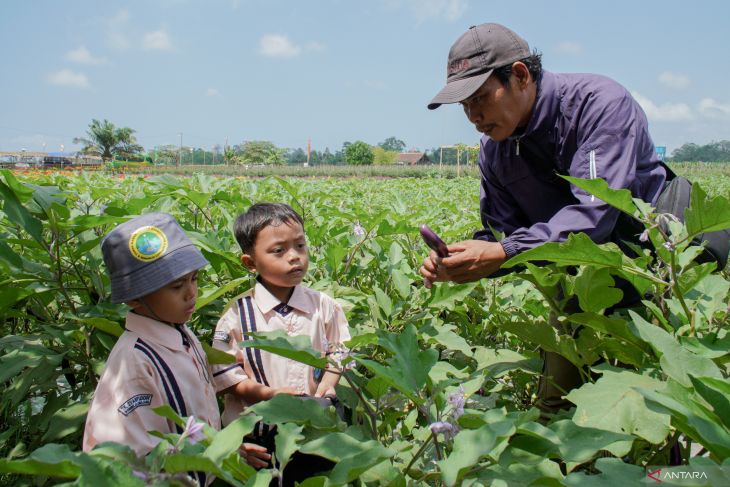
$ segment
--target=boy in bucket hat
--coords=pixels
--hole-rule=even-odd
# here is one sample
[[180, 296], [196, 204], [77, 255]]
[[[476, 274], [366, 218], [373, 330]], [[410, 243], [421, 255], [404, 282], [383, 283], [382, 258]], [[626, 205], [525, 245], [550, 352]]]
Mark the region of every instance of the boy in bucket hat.
[[[208, 263], [172, 216], [164, 213], [149, 213], [120, 224], [103, 239], [101, 245], [103, 256], [111, 281], [113, 303], [126, 303], [131, 309], [126, 318], [125, 330], [111, 351], [103, 374], [98, 384], [86, 421], [83, 442], [84, 452], [98, 444], [108, 441], [129, 445], [139, 456], [149, 453], [160, 440], [147, 432], [183, 433], [179, 426], [152, 411], [155, 406], [168, 405], [181, 417], [191, 416], [215, 429], [220, 430], [220, 417], [215, 390], [206, 355], [194, 334], [185, 324], [193, 314], [197, 297], [197, 272]], [[195, 472], [201, 485], [205, 484], [204, 474]]]
[[[446, 65], [446, 84], [427, 106], [432, 110], [444, 104], [459, 103], [468, 119], [482, 135], [478, 160], [481, 176], [480, 211], [483, 227], [472, 239], [448, 245], [449, 257], [439, 258], [434, 251], [425, 259], [420, 271], [427, 284], [439, 281], [469, 282], [505, 274], [501, 265], [513, 256], [548, 242], [563, 242], [573, 233], [584, 233], [597, 243], [614, 242], [627, 252], [632, 251], [624, 242], [636, 242], [643, 228], [605, 203], [559, 177], [556, 173], [584, 179], [603, 178], [612, 189], [629, 189], [633, 196], [654, 205], [665, 184], [673, 175], [657, 158], [645, 114], [637, 102], [625, 88], [613, 80], [594, 74], [554, 73], [542, 69], [541, 54], [531, 51], [527, 42], [507, 27], [494, 23], [485, 23], [468, 29], [451, 47]], [[582, 376], [572, 364], [558, 353], [545, 352], [544, 373], [539, 389], [537, 406], [547, 415], [572, 406], [563, 395], [582, 383]], [[628, 282], [617, 279], [617, 285], [623, 292], [623, 300], [614, 307], [625, 307], [639, 301], [639, 294]], [[570, 301], [562, 313], [569, 314], [574, 303]]]

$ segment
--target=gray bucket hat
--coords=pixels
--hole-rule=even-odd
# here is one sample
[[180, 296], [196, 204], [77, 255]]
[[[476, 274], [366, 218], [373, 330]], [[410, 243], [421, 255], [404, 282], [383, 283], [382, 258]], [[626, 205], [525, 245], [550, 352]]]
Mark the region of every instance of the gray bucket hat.
[[447, 65], [447, 85], [428, 103], [428, 108], [432, 110], [444, 104], [461, 102], [476, 92], [487, 80], [494, 70], [530, 56], [530, 50], [527, 42], [511, 30], [499, 24], [493, 23], [487, 23], [477, 26], [473, 26], [456, 41], [450, 49]]
[[132, 219], [119, 225], [103, 238], [101, 245], [103, 257], [111, 280], [112, 294], [111, 299], [112, 303], [127, 302], [147, 295], [191, 272], [206, 266], [208, 262], [187, 236], [173, 216], [163, 213], [150, 213]]

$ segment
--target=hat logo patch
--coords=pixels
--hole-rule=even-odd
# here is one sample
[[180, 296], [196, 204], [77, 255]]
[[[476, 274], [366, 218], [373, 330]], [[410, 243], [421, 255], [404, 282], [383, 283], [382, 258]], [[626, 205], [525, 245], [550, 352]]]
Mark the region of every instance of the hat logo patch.
[[155, 260], [165, 253], [168, 247], [168, 240], [165, 234], [159, 228], [152, 226], [145, 226], [136, 230], [131, 236], [129, 242], [129, 248], [133, 257], [144, 262], [150, 262]]
[[450, 63], [447, 70], [449, 75], [451, 75], [459, 72], [464, 71], [471, 67], [471, 65], [468, 59], [462, 59], [460, 60], [456, 60]]

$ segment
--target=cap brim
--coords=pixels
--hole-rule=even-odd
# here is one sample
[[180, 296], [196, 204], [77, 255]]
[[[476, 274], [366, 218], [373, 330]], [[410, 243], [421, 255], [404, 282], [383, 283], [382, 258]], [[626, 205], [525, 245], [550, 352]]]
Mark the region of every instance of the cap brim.
[[209, 264], [200, 251], [194, 245], [190, 244], [180, 248], [147, 265], [132, 273], [112, 279], [112, 285], [111, 302], [116, 304], [130, 301], [150, 294], [193, 271], [201, 269]]
[[428, 105], [428, 109], [432, 110], [437, 108], [441, 105], [461, 102], [476, 92], [486, 81], [494, 70], [489, 70], [484, 73], [447, 83], [445, 87], [436, 95]]

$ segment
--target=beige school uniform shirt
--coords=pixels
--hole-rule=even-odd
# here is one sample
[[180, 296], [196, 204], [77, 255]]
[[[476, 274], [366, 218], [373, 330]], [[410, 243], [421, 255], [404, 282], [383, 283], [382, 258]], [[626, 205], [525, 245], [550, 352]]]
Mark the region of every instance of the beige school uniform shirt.
[[148, 434], [152, 430], [164, 433], [182, 433], [181, 429], [172, 422], [154, 413], [151, 408], [169, 404], [181, 417], [194, 416], [197, 421], [206, 423], [216, 430], [220, 430], [220, 416], [209, 364], [200, 343], [191, 330], [185, 325], [173, 326], [130, 312], [127, 316], [125, 330], [111, 351], [104, 371], [97, 386], [86, 421], [83, 442], [83, 450], [88, 451], [98, 444], [109, 440], [130, 446], [138, 455], [145, 455], [154, 448], [160, 439]]
[[[347, 321], [341, 306], [330, 296], [302, 286], [296, 286], [288, 302], [283, 304], [260, 283], [258, 281], [253, 289], [235, 299], [218, 322], [212, 346], [235, 356], [237, 360], [236, 365], [213, 365], [215, 389], [221, 391], [246, 379], [250, 379], [273, 388], [292, 387], [302, 394], [314, 395], [318, 385], [313, 367], [261, 350], [240, 347], [238, 343], [246, 339], [242, 332], [263, 332], [283, 330], [290, 336], [309, 336], [313, 349], [325, 355], [327, 345], [336, 345], [350, 339]], [[237, 418], [247, 405], [243, 399], [232, 394], [226, 394], [222, 421], [225, 426]]]

